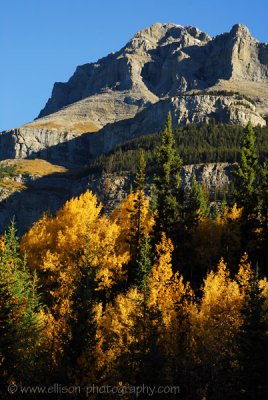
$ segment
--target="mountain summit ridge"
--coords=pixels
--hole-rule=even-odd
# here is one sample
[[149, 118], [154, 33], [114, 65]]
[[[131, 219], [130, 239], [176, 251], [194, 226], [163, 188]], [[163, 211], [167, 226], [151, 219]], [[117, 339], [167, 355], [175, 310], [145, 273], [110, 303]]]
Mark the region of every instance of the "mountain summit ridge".
[[[65, 83], [55, 83], [51, 97], [39, 115], [41, 117], [57, 111], [62, 107], [96, 94], [106, 89], [117, 90], [133, 90], [142, 94], [152, 100], [151, 92], [159, 98], [170, 95], [177, 95], [195, 89], [207, 89], [221, 79], [227, 80], [234, 79], [265, 82], [268, 86], [268, 46], [254, 39], [245, 25], [236, 23], [229, 32], [211, 37], [197, 28], [192, 26], [185, 27], [171, 23], [158, 23], [137, 32], [122, 49], [103, 58], [94, 63], [78, 66], [72, 77]], [[240, 64], [246, 61], [246, 65], [244, 69]], [[167, 80], [163, 75], [169, 70]]]
[[268, 118], [268, 44], [262, 43], [253, 38], [245, 24], [235, 24], [229, 32], [212, 37], [193, 26], [182, 26], [171, 23], [157, 23], [137, 32], [121, 49], [102, 58], [95, 62], [78, 66], [69, 80], [64, 83], [56, 81], [50, 98], [36, 120], [21, 127], [0, 134], [0, 159], [38, 157], [64, 165], [69, 164], [82, 164], [104, 152], [112, 150], [114, 146], [137, 136], [161, 130], [168, 110], [172, 112], [174, 127], [183, 124], [194, 123], [198, 124], [211, 121], [234, 124], [246, 125], [250, 119], [254, 125], [265, 125]]
[[[140, 136], [161, 131], [168, 112], [171, 111], [174, 129], [181, 125], [215, 122], [245, 126], [250, 119], [253, 125], [265, 125], [268, 120], [268, 44], [262, 43], [251, 37], [249, 30], [243, 24], [235, 24], [229, 32], [212, 37], [193, 26], [182, 26], [170, 23], [157, 23], [138, 32], [120, 49], [93, 63], [78, 66], [68, 82], [55, 84], [51, 96], [37, 119], [20, 127], [0, 133], [0, 159], [4, 165], [32, 160], [37, 167], [41, 164], [40, 159], [74, 171], [59, 174], [55, 172], [47, 176], [34, 177], [14, 176], [9, 186], [0, 187], [0, 232], [4, 231], [14, 213], [22, 233], [48, 208], [53, 214], [67, 200], [90, 188], [90, 182], [94, 184], [92, 189], [110, 199], [105, 179], [95, 180], [91, 176], [77, 175], [77, 171], [88, 171], [87, 166], [97, 157], [113, 150], [117, 146]], [[209, 176], [225, 182], [225, 167], [216, 165], [209, 168]], [[118, 180], [115, 191], [124, 195], [126, 191], [122, 186], [122, 180], [111, 176], [109, 181]], [[52, 170], [58, 171], [58, 167], [53, 166]]]

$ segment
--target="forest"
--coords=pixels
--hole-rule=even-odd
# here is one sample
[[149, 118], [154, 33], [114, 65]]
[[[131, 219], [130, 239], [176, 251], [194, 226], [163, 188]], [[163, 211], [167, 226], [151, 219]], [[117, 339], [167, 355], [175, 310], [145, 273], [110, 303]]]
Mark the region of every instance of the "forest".
[[[221, 162], [236, 163], [240, 158], [241, 148], [240, 144], [243, 136], [243, 127], [236, 125], [219, 124], [211, 122], [208, 124], [199, 125], [191, 124], [174, 129], [175, 150], [180, 154], [184, 165], [188, 164], [207, 163]], [[139, 163], [139, 156], [140, 150], [144, 150], [147, 167], [147, 175], [154, 175], [155, 171], [155, 160], [157, 156], [157, 150], [161, 140], [161, 133], [155, 133], [141, 136], [120, 145], [117, 145], [115, 149], [108, 154], [103, 154], [91, 162], [89, 168], [89, 173], [93, 173], [97, 174], [102, 172], [111, 173], [123, 174], [127, 172], [135, 173]], [[264, 162], [268, 155], [268, 130], [267, 126], [263, 127], [255, 126], [256, 151], [261, 162]]]
[[[146, 398], [198, 400], [255, 400], [268, 398], [268, 170], [265, 160], [267, 141], [265, 128], [252, 128], [250, 121], [246, 128], [204, 125], [200, 131], [193, 126], [173, 131], [170, 113], [160, 134], [141, 138], [120, 147], [113, 154], [116, 166], [119, 159], [118, 153], [126, 154], [125, 163], [132, 148], [139, 149], [133, 172], [133, 188], [126, 198], [110, 215], [106, 215], [96, 196], [89, 191], [67, 202], [54, 216], [46, 213], [19, 239], [16, 233], [16, 222], [13, 220], [0, 241], [0, 399], [18, 398], [49, 399], [79, 398], [83, 399]], [[192, 175], [190, 193], [186, 196], [180, 180], [180, 170], [184, 162], [199, 162], [203, 151], [206, 155], [203, 162], [219, 156], [238, 163], [235, 172], [235, 190], [231, 200], [220, 202], [212, 211], [206, 190]], [[147, 177], [153, 171], [154, 181], [151, 199], [145, 195], [144, 189]], [[222, 151], [213, 154], [215, 144], [222, 137]], [[153, 170], [148, 162], [153, 148]], [[95, 167], [101, 168], [101, 158], [96, 162]], [[223, 153], [227, 143], [230, 151]]]

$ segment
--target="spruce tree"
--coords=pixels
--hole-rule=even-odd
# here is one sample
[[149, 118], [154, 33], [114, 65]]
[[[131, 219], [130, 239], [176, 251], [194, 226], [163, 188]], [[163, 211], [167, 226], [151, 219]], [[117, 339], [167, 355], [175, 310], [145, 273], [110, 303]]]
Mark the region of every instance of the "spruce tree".
[[180, 174], [181, 171], [182, 161], [175, 148], [175, 142], [172, 129], [172, 119], [171, 114], [169, 111], [167, 118], [164, 131], [162, 132], [161, 141], [157, 154], [156, 167], [156, 173], [155, 182], [157, 198], [157, 209], [155, 230], [157, 238], [163, 231], [169, 236], [173, 236], [176, 226], [180, 219], [182, 204], [182, 194]]
[[140, 256], [138, 262], [138, 268], [137, 281], [136, 281], [139, 288], [143, 291], [145, 297], [146, 295], [147, 297], [148, 287], [148, 277], [150, 273], [152, 265], [152, 249], [149, 236], [145, 236], [142, 241], [141, 243], [140, 252]]
[[246, 301], [242, 313], [244, 317], [244, 322], [238, 340], [238, 344], [240, 348], [240, 365], [241, 369], [240, 386], [241, 399], [260, 400], [268, 398], [268, 352], [267, 319], [265, 313], [264, 305], [265, 299], [260, 288], [257, 273], [253, 273], [250, 278], [248, 289], [246, 291]]
[[20, 380], [25, 382], [33, 372], [36, 364], [36, 350], [42, 328], [38, 314], [40, 307], [40, 301], [37, 292], [37, 280], [36, 276], [32, 277], [26, 266], [26, 261], [19, 255], [19, 244], [14, 223], [13, 221], [3, 238], [0, 253], [0, 360], [2, 375], [1, 379], [4, 385], [9, 383], [13, 378], [16, 381]]
[[132, 212], [130, 217], [131, 221], [130, 238], [130, 247], [131, 257], [134, 263], [138, 262], [140, 255], [140, 249], [141, 241], [143, 237], [142, 218], [142, 214], [144, 206], [145, 197], [144, 190], [146, 174], [146, 163], [145, 158], [144, 151], [141, 151], [140, 156], [139, 163], [134, 180], [134, 192], [137, 195], [134, 201], [134, 208]]
[[268, 256], [268, 167], [265, 162], [261, 169], [259, 189], [259, 201], [260, 223], [260, 259], [262, 262], [262, 266], [265, 267], [265, 271], [267, 274]]
[[135, 190], [137, 191], [144, 190], [146, 175], [146, 166], [145, 153], [142, 149], [139, 155], [139, 162], [137, 170], [135, 176], [134, 180]]
[[195, 173], [192, 174], [190, 193], [189, 194], [189, 200], [186, 209], [186, 223], [189, 229], [198, 224], [202, 218], [206, 218], [209, 214], [209, 206], [207, 197], [205, 195], [203, 187], [198, 183], [196, 177]]
[[242, 207], [241, 226], [241, 237], [242, 251], [246, 251], [255, 262], [261, 262], [260, 258], [259, 249], [260, 214], [259, 211], [260, 204], [259, 191], [259, 175], [260, 170], [255, 141], [256, 141], [255, 134], [251, 122], [249, 122], [244, 130], [240, 160], [238, 164], [238, 168], [235, 173], [235, 184], [236, 188], [234, 197], [239, 207]]
[[245, 128], [242, 143], [241, 151], [241, 155], [237, 171], [235, 172], [236, 182], [236, 199], [238, 206], [244, 208], [244, 214], [247, 215], [252, 212], [256, 204], [256, 181], [258, 174], [258, 160], [255, 141], [256, 141], [255, 134], [251, 122], [249, 122]]

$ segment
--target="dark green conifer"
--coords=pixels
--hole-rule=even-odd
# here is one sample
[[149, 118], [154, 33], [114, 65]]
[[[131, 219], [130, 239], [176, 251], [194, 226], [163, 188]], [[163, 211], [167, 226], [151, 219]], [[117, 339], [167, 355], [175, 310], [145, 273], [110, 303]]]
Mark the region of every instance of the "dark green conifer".
[[180, 173], [181, 171], [182, 161], [175, 148], [175, 142], [172, 129], [172, 120], [171, 113], [169, 112], [161, 138], [161, 143], [158, 149], [156, 164], [156, 173], [155, 182], [157, 197], [157, 211], [155, 231], [158, 236], [162, 232], [164, 232], [171, 237], [174, 232], [177, 223], [179, 222], [182, 208], [182, 194]]
[[246, 293], [246, 302], [242, 312], [244, 317], [244, 321], [239, 338], [240, 354], [241, 379], [240, 383], [241, 387], [240, 389], [241, 399], [260, 400], [268, 398], [268, 351], [267, 320], [265, 314], [264, 305], [265, 299], [260, 288], [257, 273], [251, 275], [249, 288]]
[[239, 207], [243, 207], [245, 215], [248, 215], [253, 210], [256, 205], [256, 179], [258, 175], [258, 160], [255, 141], [255, 134], [251, 122], [249, 122], [246, 127], [244, 131], [244, 136], [242, 142], [241, 155], [238, 168], [235, 173], [236, 179], [236, 200]]
[[37, 279], [35, 274], [33, 278], [26, 266], [26, 260], [21, 257], [19, 253], [19, 245], [14, 222], [13, 221], [4, 236], [0, 253], [0, 360], [2, 375], [1, 380], [5, 385], [12, 379], [24, 381], [33, 373], [37, 361], [35, 353], [42, 328], [38, 315], [40, 307], [40, 301], [37, 292]]
[[203, 188], [197, 181], [195, 173], [192, 174], [190, 193], [188, 204], [186, 208], [186, 222], [188, 227], [191, 228], [197, 224], [202, 218], [206, 218], [209, 214], [209, 206], [208, 199]]

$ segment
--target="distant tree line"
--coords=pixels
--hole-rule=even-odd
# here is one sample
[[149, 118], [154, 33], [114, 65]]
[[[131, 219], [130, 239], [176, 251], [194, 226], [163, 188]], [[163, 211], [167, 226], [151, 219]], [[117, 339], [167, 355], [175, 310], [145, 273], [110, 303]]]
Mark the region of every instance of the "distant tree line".
[[[175, 149], [179, 153], [184, 165], [191, 164], [204, 163], [223, 162], [234, 163], [238, 161], [241, 153], [241, 148], [240, 144], [243, 136], [243, 127], [235, 125], [228, 125], [211, 123], [209, 124], [196, 125], [192, 124], [184, 127], [180, 127], [174, 130]], [[117, 146], [113, 151], [108, 154], [104, 154], [92, 161], [89, 168], [89, 172], [98, 174], [104, 172], [121, 174], [126, 172], [135, 173], [139, 162], [139, 153], [142, 148], [144, 150], [148, 176], [155, 173], [155, 162], [157, 154], [157, 149], [161, 140], [161, 136], [158, 132], [154, 134], [144, 135]], [[268, 155], [268, 127], [262, 127], [258, 126], [254, 128], [256, 139], [256, 150], [261, 164]]]

